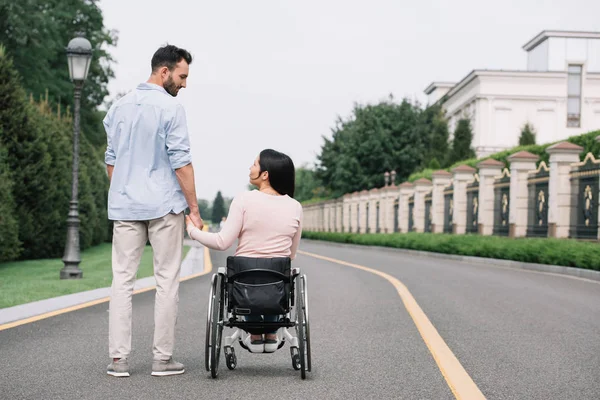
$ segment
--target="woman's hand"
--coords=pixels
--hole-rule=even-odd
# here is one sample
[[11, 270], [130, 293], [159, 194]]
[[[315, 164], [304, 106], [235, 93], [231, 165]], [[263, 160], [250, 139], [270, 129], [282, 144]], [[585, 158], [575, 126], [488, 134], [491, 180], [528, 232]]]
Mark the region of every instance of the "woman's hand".
[[192, 220], [189, 215], [187, 215], [185, 216], [186, 228], [189, 237], [191, 238], [191, 231], [197, 227], [192, 221]]

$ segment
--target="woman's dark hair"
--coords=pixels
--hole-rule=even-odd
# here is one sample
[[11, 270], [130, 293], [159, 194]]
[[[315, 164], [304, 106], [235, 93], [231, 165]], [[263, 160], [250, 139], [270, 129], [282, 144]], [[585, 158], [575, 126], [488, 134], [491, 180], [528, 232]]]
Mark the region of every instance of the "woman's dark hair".
[[294, 196], [295, 184], [295, 168], [292, 159], [285, 154], [271, 149], [264, 149], [259, 156], [259, 160], [260, 172], [268, 171], [270, 184], [272, 188], [282, 195], [287, 195], [293, 198]]
[[166, 46], [159, 48], [154, 54], [152, 58], [151, 63], [152, 72], [155, 72], [159, 68], [166, 66], [171, 72], [177, 63], [184, 59], [188, 65], [192, 63], [192, 57], [190, 53], [185, 49], [179, 48], [173, 45], [166, 45]]

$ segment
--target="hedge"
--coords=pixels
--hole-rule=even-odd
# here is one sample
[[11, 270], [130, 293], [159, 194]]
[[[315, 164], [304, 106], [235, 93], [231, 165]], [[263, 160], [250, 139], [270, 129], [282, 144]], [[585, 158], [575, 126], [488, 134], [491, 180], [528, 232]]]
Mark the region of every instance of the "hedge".
[[532, 263], [555, 265], [580, 268], [600, 271], [600, 246], [595, 242], [586, 242], [567, 239], [535, 238], [513, 238], [491, 236], [438, 234], [424, 233], [363, 234], [318, 232], [303, 231], [302, 238], [372, 246], [380, 246], [468, 256], [472, 256], [501, 259]]
[[[56, 258], [63, 254], [66, 241], [67, 224], [72, 180], [72, 145], [73, 129], [71, 120], [51, 111], [48, 102], [35, 103], [28, 100], [19, 76], [10, 58], [0, 50], [0, 69], [3, 73], [0, 77], [0, 192], [0, 237], [0, 262], [18, 259]], [[80, 242], [81, 250], [106, 241], [109, 236], [109, 222], [107, 218], [106, 201], [109, 183], [101, 157], [84, 135], [80, 135], [79, 184]]]

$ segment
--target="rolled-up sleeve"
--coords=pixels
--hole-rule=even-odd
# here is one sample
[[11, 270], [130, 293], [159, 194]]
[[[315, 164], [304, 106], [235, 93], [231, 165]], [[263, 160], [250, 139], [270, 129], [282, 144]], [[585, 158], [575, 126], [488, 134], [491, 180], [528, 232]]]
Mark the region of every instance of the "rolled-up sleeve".
[[104, 128], [107, 136], [107, 146], [105, 154], [105, 163], [108, 165], [115, 165], [116, 158], [116, 154], [112, 142], [112, 129], [115, 129], [112, 125], [112, 121], [113, 107], [107, 113], [103, 121]]
[[178, 104], [172, 118], [166, 128], [166, 143], [168, 156], [172, 169], [175, 170], [185, 166], [191, 163], [191, 159], [189, 139], [185, 112], [182, 106]]

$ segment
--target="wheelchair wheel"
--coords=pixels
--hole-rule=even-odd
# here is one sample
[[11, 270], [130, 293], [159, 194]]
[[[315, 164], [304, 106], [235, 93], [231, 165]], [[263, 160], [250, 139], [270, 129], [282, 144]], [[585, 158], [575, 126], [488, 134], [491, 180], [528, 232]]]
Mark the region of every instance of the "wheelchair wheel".
[[[296, 280], [296, 328], [298, 343], [299, 361], [302, 380], [306, 378], [306, 337], [305, 322], [304, 291], [303, 286], [304, 280], [299, 277]], [[294, 361], [294, 356], [292, 359], [293, 363], [297, 365]]]
[[221, 275], [215, 274], [213, 277], [207, 322], [206, 347], [205, 360], [207, 369], [211, 372], [212, 378], [216, 378], [218, 374], [218, 370], [220, 357], [224, 315], [224, 287]]
[[237, 358], [235, 354], [235, 350], [234, 348], [230, 346], [226, 346], [224, 349], [225, 356], [227, 368], [231, 370], [235, 369], [237, 365]]
[[212, 350], [211, 355], [211, 374], [212, 378], [216, 378], [218, 374], [218, 370], [221, 350], [224, 315], [224, 291], [223, 278], [221, 275], [217, 275], [215, 287], [215, 296], [213, 302], [213, 313], [211, 334], [212, 334], [211, 346]]
[[305, 333], [306, 347], [307, 369], [310, 373], [311, 370], [311, 355], [310, 334], [309, 311], [308, 293], [307, 286], [307, 280], [306, 275], [302, 275], [303, 289], [303, 294], [305, 322]]
[[213, 302], [215, 287], [215, 282], [218, 274], [213, 274], [211, 282], [211, 289], [209, 293], [208, 307], [206, 324], [205, 331], [205, 365], [206, 371], [210, 371], [211, 365], [211, 358], [210, 354], [212, 334], [212, 324], [213, 306]]

